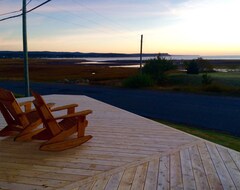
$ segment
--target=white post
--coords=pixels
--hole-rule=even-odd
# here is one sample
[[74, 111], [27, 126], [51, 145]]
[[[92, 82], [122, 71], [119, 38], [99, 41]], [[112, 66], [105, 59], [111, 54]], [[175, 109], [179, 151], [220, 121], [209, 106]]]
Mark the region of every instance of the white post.
[[141, 35], [140, 49], [140, 71], [142, 74], [142, 55], [143, 41], [143, 35]]
[[24, 53], [23, 51], [24, 57], [24, 71], [25, 87], [25, 95], [26, 97], [30, 96], [29, 74], [28, 61], [28, 56], [27, 39], [27, 31], [26, 14], [26, 0], [23, 0], [22, 5], [22, 24], [23, 40], [23, 49]]

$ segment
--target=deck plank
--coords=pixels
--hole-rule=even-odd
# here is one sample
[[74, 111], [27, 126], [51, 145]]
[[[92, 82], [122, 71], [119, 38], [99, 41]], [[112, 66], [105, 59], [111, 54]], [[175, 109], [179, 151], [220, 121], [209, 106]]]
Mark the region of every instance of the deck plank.
[[236, 188], [231, 178], [230, 174], [229, 174], [224, 162], [219, 154], [219, 153], [215, 145], [211, 144], [207, 144], [208, 149], [210, 153], [212, 159], [216, 169], [219, 177], [222, 183], [224, 189], [236, 189]]
[[198, 145], [199, 152], [201, 156], [201, 158], [208, 181], [210, 188], [210, 189], [221, 190], [223, 189], [223, 187], [218, 175], [215, 168], [209, 153], [207, 147], [205, 143], [202, 143]]
[[41, 185], [40, 186], [27, 184], [23, 184], [15, 182], [8, 182], [0, 180], [0, 189], [4, 189], [5, 190], [5, 189], [14, 190], [34, 190], [32, 189], [37, 190], [54, 190], [54, 188], [45, 187]]
[[90, 189], [93, 190], [100, 190], [105, 189], [106, 186], [111, 176], [106, 176], [108, 177], [105, 177], [95, 181], [95, 183], [94, 183], [92, 188]]
[[134, 177], [131, 189], [134, 190], [143, 190], [144, 188], [145, 180], [147, 172], [148, 162], [145, 163], [138, 166], [135, 174], [135, 177]]
[[193, 170], [195, 178], [196, 184], [197, 189], [210, 189], [209, 186], [205, 171], [203, 166], [199, 152], [197, 146], [192, 146], [194, 147], [190, 147], [189, 150], [192, 163]]
[[239, 172], [237, 167], [235, 163], [231, 157], [227, 149], [226, 149], [222, 147], [217, 147], [218, 150], [222, 158], [229, 173], [236, 187], [240, 187], [240, 172]]
[[156, 159], [151, 160], [148, 165], [147, 177], [146, 175], [146, 177], [144, 190], [150, 190], [157, 189], [157, 182], [159, 166], [159, 158], [154, 158]]
[[194, 177], [192, 165], [190, 156], [189, 151], [188, 149], [183, 149], [185, 150], [180, 151], [181, 164], [182, 168], [181, 167], [182, 172], [183, 182], [184, 190], [196, 189], [195, 179]]
[[179, 189], [177, 190], [183, 189], [183, 184], [181, 168], [180, 157], [179, 152], [176, 152], [170, 155], [170, 185], [171, 183], [170, 189]]
[[123, 171], [119, 172], [111, 176], [106, 186], [105, 190], [117, 190], [123, 174]]
[[130, 190], [132, 185], [133, 181], [137, 168], [138, 167], [129, 167], [131, 168], [127, 168], [124, 172], [123, 176], [119, 185], [119, 186], [118, 190]]
[[170, 162], [169, 164], [170, 160], [169, 155], [168, 156], [164, 156], [160, 158], [159, 170], [158, 179], [158, 190], [163, 189], [170, 189]]

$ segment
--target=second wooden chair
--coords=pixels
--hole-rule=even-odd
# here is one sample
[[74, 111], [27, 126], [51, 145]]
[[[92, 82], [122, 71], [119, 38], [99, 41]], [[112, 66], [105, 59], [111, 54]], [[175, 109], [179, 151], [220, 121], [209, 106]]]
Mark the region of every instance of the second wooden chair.
[[[90, 135], [85, 135], [85, 129], [88, 125], [88, 121], [86, 120], [86, 116], [92, 112], [92, 110], [86, 110], [57, 117], [54, 117], [51, 110], [49, 109], [44, 100], [40, 95], [32, 91], [32, 93], [35, 98], [33, 102], [43, 122], [44, 126], [41, 132], [33, 136], [33, 139], [43, 139], [48, 140], [40, 146], [40, 150], [53, 151], [60, 151], [81, 145], [91, 139], [93, 137]], [[73, 135], [77, 132], [77, 136]], [[59, 122], [56, 121], [59, 120]]]

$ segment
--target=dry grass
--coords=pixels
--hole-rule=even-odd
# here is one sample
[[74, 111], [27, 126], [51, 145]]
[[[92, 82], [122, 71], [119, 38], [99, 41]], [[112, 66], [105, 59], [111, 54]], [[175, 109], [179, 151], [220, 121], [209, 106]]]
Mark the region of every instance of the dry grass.
[[[69, 81], [88, 81], [91, 83], [98, 83], [105, 84], [109, 83], [118, 82], [131, 76], [135, 75], [139, 71], [135, 68], [113, 68], [105, 66], [86, 66], [77, 64], [73, 64], [76, 62], [80, 62], [82, 60], [72, 60], [66, 59], [68, 60], [50, 59], [29, 59], [29, 76], [31, 81], [44, 82], [62, 82], [66, 79]], [[22, 59], [0, 59], [0, 80], [24, 80], [24, 68]]]

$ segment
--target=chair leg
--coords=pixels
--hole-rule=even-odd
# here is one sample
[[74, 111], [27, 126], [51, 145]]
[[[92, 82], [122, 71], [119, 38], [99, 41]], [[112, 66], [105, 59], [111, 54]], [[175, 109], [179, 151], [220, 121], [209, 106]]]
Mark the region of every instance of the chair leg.
[[47, 140], [53, 138], [52, 134], [48, 129], [44, 127], [43, 129], [42, 127], [42, 131], [38, 131], [40, 132], [35, 134], [32, 136], [32, 139], [39, 140]]
[[19, 127], [15, 125], [13, 126], [8, 126], [10, 125], [7, 126], [0, 131], [0, 136], [15, 136], [17, 132], [21, 132], [22, 131], [22, 127], [19, 126]]
[[38, 129], [34, 131], [27, 133], [19, 135], [17, 135], [14, 139], [14, 141], [28, 141], [32, 140], [34, 135], [38, 134], [45, 129], [43, 128], [39, 129]]
[[36, 122], [31, 124], [23, 129], [15, 138], [14, 140], [17, 141], [22, 141], [20, 140], [24, 141], [31, 140], [31, 137], [36, 134], [37, 134], [36, 132], [38, 131], [38, 133], [42, 130], [39, 130], [35, 131], [33, 130], [37, 127], [42, 123], [41, 120], [37, 120]]
[[63, 131], [61, 132], [57, 135], [51, 138], [47, 141], [42, 144], [50, 144], [59, 142], [63, 141], [68, 137], [75, 133], [77, 130], [77, 128], [75, 127], [73, 127], [68, 130]]
[[82, 137], [75, 139], [70, 139], [65, 141], [52, 143], [44, 144], [41, 145], [39, 149], [43, 151], [61, 151], [78, 146], [86, 142], [92, 138], [92, 136], [90, 135]]
[[78, 124], [78, 137], [83, 137], [85, 133], [85, 129], [88, 124], [88, 121], [86, 119], [83, 121], [79, 121]]

